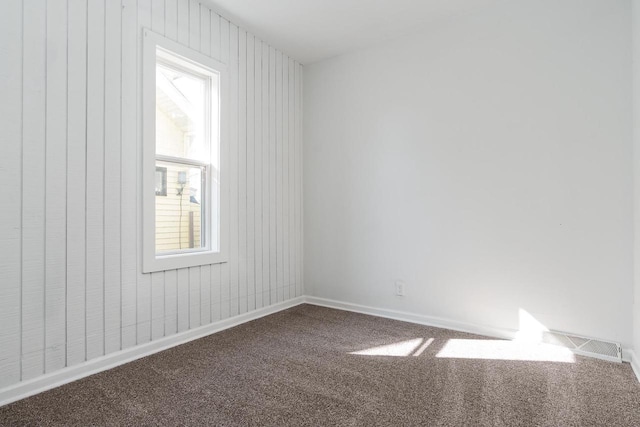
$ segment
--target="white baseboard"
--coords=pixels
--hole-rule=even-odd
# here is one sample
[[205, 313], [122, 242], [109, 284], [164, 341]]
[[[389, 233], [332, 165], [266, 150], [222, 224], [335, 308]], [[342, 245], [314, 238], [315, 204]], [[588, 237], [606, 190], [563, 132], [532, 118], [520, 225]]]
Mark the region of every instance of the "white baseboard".
[[[517, 331], [484, 326], [431, 316], [366, 306], [310, 296], [302, 296], [287, 301], [180, 333], [104, 356], [9, 386], [0, 390], [0, 407], [13, 402], [77, 380], [147, 356], [233, 327], [304, 303], [398, 320], [413, 323], [504, 339], [514, 339]], [[623, 349], [623, 359], [629, 362], [636, 376], [640, 382], [640, 360], [633, 350]]]
[[298, 305], [305, 302], [305, 297], [299, 297], [237, 316], [216, 322], [123, 350], [69, 367], [0, 389], [0, 407], [13, 402], [80, 379], [150, 355], [221, 331]]
[[371, 315], [418, 324], [486, 336], [505, 339], [515, 339], [517, 331], [515, 330], [491, 327], [479, 325], [442, 318], [417, 314], [413, 313], [388, 309], [378, 308], [316, 297], [307, 296], [304, 301], [309, 304], [348, 311]]
[[[480, 335], [504, 339], [516, 339], [517, 330], [497, 328], [457, 321], [444, 318], [423, 315], [407, 312], [378, 308], [333, 300], [323, 298], [307, 296], [304, 301], [309, 304], [370, 315], [424, 325]], [[630, 363], [639, 381], [640, 381], [640, 361], [631, 349], [623, 348], [623, 361]]]
[[640, 383], [640, 359], [638, 355], [633, 351], [635, 350], [628, 350], [630, 361], [631, 366], [634, 373], [635, 373], [636, 377]]

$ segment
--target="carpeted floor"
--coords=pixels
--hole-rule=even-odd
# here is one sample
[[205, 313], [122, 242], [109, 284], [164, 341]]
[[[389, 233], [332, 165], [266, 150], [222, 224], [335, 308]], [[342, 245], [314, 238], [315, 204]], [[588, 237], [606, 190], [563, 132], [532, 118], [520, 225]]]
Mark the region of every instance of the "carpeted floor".
[[467, 334], [308, 305], [302, 305], [122, 366], [0, 408], [0, 425], [221, 425], [406, 426], [414, 425], [433, 426], [589, 426], [593, 425], [640, 426], [640, 386], [628, 364], [617, 364], [576, 356], [574, 364], [565, 359], [573, 355], [550, 353], [550, 361], [498, 360], [494, 358], [527, 359], [529, 354], [539, 360], [546, 359], [544, 351], [510, 350], [507, 343]]

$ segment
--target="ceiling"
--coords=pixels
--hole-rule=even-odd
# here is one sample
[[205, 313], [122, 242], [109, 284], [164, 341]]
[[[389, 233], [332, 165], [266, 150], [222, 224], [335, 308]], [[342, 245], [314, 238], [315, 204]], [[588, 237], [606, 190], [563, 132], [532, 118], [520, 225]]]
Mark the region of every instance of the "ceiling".
[[224, 17], [241, 26], [303, 64], [308, 64], [369, 46], [390, 39], [415, 32], [434, 21], [458, 14], [471, 12], [497, 0], [207, 0], [210, 6]]

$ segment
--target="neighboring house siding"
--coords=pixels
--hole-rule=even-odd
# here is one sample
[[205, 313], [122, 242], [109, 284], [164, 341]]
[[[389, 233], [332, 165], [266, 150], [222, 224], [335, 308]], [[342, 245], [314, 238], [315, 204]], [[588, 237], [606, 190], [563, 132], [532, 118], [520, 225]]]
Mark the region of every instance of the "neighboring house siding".
[[[201, 204], [191, 203], [189, 191], [185, 188], [181, 196], [178, 193], [179, 186], [176, 172], [173, 172], [169, 169], [167, 173], [167, 196], [156, 196], [156, 251], [168, 251], [193, 247], [200, 247], [200, 215]], [[193, 226], [189, 226], [190, 216]], [[190, 238], [190, 230], [193, 232]]]
[[[190, 192], [188, 187], [183, 188], [180, 195], [181, 186], [178, 182], [178, 176], [176, 171], [168, 168], [166, 178], [166, 186], [167, 194], [156, 196], [156, 251], [168, 251], [196, 247], [200, 247], [201, 215], [201, 205], [190, 202]], [[182, 157], [186, 153], [174, 151], [178, 145], [170, 141], [183, 141], [185, 137], [184, 133], [176, 126], [170, 118], [160, 110], [156, 108], [156, 144], [164, 152], [176, 157]], [[192, 220], [193, 226], [189, 226]]]
[[[5, 202], [0, 213], [0, 391], [19, 382], [124, 349], [302, 295], [301, 198], [301, 65], [193, 0], [48, 1], [2, 1], [0, 49], [6, 66], [0, 67], [0, 124], [4, 140], [0, 172], [6, 183], [0, 190]], [[229, 258], [228, 263], [146, 274], [141, 271], [141, 138], [140, 50], [143, 26], [230, 65], [229, 212]], [[172, 182], [168, 182], [167, 210], [175, 201], [170, 198]]]

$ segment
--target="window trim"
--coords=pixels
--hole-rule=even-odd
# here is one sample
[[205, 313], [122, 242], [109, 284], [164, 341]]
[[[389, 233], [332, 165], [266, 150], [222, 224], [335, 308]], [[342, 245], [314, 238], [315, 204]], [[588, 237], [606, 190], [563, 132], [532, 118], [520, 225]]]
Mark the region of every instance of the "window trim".
[[[226, 231], [228, 227], [228, 181], [227, 177], [228, 165], [228, 72], [227, 65], [153, 32], [143, 27], [142, 72], [142, 217], [142, 271], [145, 273], [228, 262], [228, 240]], [[207, 68], [219, 74], [219, 160], [220, 164], [219, 221], [217, 225], [213, 219], [211, 201], [207, 210], [207, 221], [209, 228], [207, 239], [211, 240], [213, 235], [212, 228], [218, 227], [219, 251], [214, 252], [208, 242], [207, 249], [190, 252], [172, 253], [157, 255], [155, 245], [155, 194], [155, 190], [156, 152], [155, 118], [156, 102], [156, 49], [159, 47], [178, 57], [187, 64], [192, 64], [201, 68]], [[207, 177], [207, 200], [213, 201], [214, 189], [213, 179], [210, 172]]]

